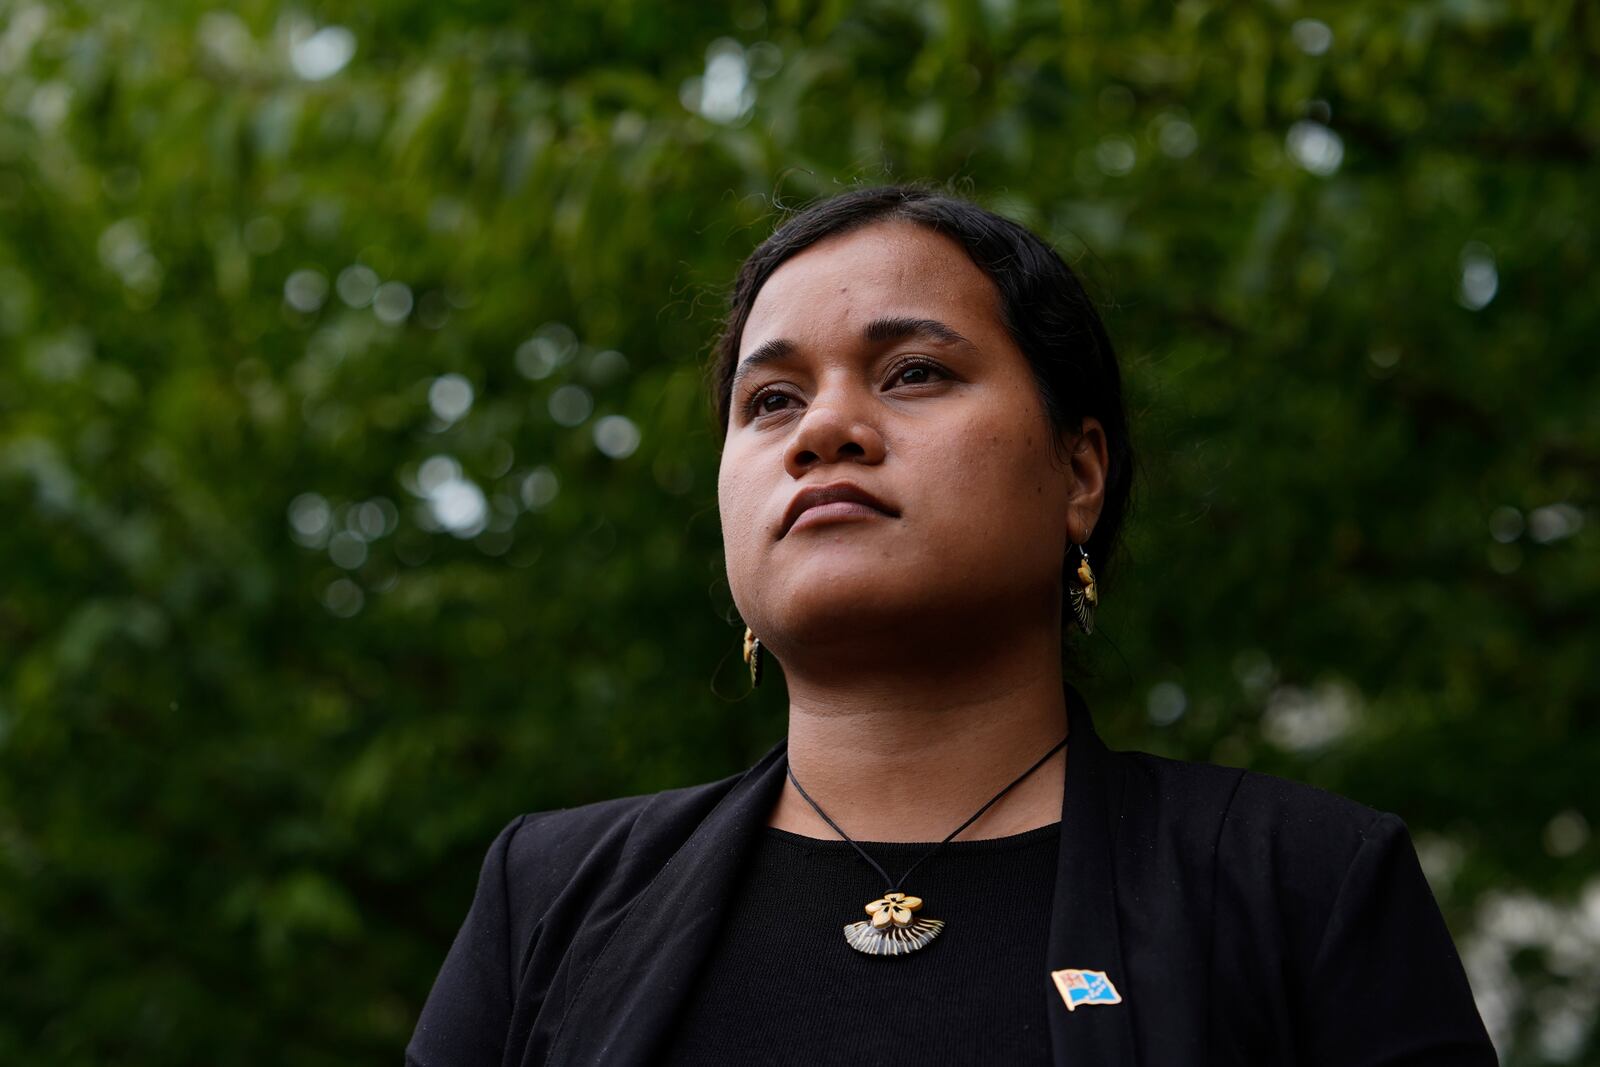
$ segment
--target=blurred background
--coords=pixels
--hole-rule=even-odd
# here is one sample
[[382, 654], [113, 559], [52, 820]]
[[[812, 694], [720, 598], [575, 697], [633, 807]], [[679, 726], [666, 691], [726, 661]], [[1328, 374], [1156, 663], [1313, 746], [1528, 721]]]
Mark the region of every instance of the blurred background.
[[1129, 539], [1076, 677], [1113, 744], [1287, 775], [1399, 814], [1409, 826], [1507, 1064], [1600, 1063], [1600, 795], [1599, 304], [1596, 296], [1600, 20], [1593, 5], [1555, 0], [1376, 0], [1331, 6], [1118, 0], [746, 0], [726, 6], [618, 0], [336, 3], [0, 2], [0, 1062], [22, 1064], [395, 1063], [465, 908], [487, 843], [514, 814], [710, 780], [745, 768], [784, 733], [782, 683], [750, 693], [720, 551], [714, 484], [719, 442], [700, 373], [732, 273], [785, 209], [853, 184], [930, 177], [1040, 231], [1086, 278], [1122, 351], [1143, 467]]

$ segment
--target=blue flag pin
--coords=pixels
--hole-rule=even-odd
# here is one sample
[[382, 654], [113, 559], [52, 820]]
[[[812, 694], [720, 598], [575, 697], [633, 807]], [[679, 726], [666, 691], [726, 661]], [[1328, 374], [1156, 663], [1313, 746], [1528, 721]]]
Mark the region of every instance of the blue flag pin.
[[1063, 969], [1051, 971], [1051, 976], [1067, 1008], [1071, 1011], [1084, 1004], [1114, 1004], [1122, 1002], [1122, 998], [1105, 972], [1096, 970]]

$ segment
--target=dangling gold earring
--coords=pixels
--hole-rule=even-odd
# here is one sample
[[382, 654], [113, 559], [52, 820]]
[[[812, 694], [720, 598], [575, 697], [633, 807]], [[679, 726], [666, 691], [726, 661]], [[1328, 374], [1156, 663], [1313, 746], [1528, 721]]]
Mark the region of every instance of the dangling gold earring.
[[743, 657], [749, 666], [752, 684], [753, 688], [759, 686], [762, 674], [762, 647], [759, 639], [755, 635], [752, 629], [747, 626], [744, 633], [743, 650]]
[[1095, 610], [1098, 604], [1098, 594], [1096, 580], [1083, 544], [1077, 545], [1080, 556], [1080, 560], [1075, 571], [1076, 584], [1069, 583], [1069, 602], [1075, 621], [1086, 635], [1092, 633]]

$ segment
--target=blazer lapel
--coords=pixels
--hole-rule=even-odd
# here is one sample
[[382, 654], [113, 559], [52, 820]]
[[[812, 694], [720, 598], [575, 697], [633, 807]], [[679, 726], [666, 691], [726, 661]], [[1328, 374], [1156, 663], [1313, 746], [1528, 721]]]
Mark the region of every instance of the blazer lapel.
[[740, 778], [649, 884], [591, 966], [557, 1033], [547, 1064], [643, 1064], [653, 1060], [718, 932], [742, 865], [781, 792], [786, 772], [786, 742], [780, 742]]
[[[1119, 992], [1128, 990], [1130, 980], [1123, 967], [1117, 909], [1113, 845], [1114, 821], [1119, 814], [1123, 783], [1121, 770], [1097, 734], [1082, 696], [1070, 685], [1065, 686], [1070, 720], [1059, 854], [1047, 954], [1049, 972], [1065, 969], [1101, 971]], [[1054, 1061], [1061, 1064], [1136, 1064], [1131, 1003], [1083, 1003], [1070, 1011], [1050, 974], [1039, 977], [1047, 1000]]]

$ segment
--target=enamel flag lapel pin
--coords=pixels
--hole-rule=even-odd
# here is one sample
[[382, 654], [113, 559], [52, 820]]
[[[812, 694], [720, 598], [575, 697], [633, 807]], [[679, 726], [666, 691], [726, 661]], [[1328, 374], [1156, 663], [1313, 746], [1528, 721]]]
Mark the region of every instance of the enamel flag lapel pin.
[[1123, 1000], [1105, 972], [1096, 970], [1062, 969], [1051, 972], [1051, 976], [1068, 1010], [1073, 1011], [1079, 1006], [1087, 1004], [1117, 1004]]

